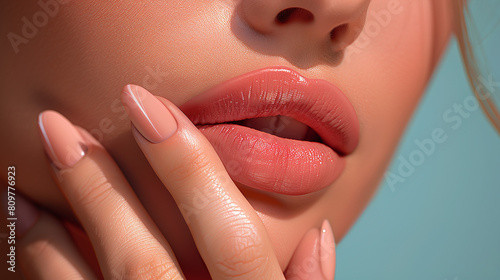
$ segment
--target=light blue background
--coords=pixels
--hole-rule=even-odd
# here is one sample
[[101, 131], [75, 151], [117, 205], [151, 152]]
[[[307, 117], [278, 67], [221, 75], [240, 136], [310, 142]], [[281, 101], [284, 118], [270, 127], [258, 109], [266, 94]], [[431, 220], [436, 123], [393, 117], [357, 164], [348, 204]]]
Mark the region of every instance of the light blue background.
[[[472, 92], [467, 81], [456, 42], [452, 41], [403, 139], [388, 171], [398, 175], [398, 156], [408, 157], [411, 152], [418, 149], [413, 140], [429, 138], [433, 129], [442, 128], [448, 137], [444, 143], [437, 144], [435, 152], [426, 158], [423, 164], [416, 167], [414, 173], [402, 183], [395, 183], [393, 190], [385, 179], [382, 183], [378, 192], [365, 212], [342, 242], [337, 246], [337, 264], [336, 279], [427, 280], [500, 279], [500, 137], [480, 109], [473, 111], [468, 119], [463, 119], [461, 126], [454, 130], [451, 123], [445, 122], [442, 115], [456, 103], [461, 104]], [[496, 67], [500, 62], [499, 56], [495, 54], [489, 64]], [[500, 39], [496, 45], [500, 47]]]

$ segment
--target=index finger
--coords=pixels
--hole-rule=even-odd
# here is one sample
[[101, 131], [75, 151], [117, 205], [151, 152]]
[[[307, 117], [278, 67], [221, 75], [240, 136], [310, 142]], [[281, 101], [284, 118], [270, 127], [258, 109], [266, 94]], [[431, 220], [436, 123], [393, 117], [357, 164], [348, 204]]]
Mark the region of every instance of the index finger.
[[158, 176], [174, 198], [190, 229], [198, 249], [214, 279], [285, 279], [282, 272], [263, 223], [252, 207], [231, 180], [216, 152], [208, 141], [183, 113], [174, 105], [166, 99], [154, 96], [142, 88], [134, 85], [127, 85], [122, 94], [122, 102], [125, 106], [135, 127], [133, 130], [136, 140]]

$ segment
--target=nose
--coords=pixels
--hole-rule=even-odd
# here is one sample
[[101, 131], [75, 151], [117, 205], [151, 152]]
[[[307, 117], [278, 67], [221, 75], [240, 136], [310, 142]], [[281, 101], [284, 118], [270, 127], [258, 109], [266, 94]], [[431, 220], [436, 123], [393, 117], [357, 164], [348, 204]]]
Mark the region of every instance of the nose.
[[332, 48], [337, 51], [343, 49], [354, 41], [360, 33], [364, 24], [366, 13], [370, 0], [242, 0], [241, 5], [241, 17], [248, 26], [256, 32], [267, 36], [280, 37], [287, 37], [288, 40], [297, 40], [317, 43], [328, 41]]

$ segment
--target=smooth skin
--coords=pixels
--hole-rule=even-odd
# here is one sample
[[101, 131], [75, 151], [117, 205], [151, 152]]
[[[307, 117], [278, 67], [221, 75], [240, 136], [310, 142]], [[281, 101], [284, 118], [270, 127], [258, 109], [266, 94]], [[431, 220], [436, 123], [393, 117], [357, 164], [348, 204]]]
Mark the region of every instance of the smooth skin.
[[[158, 97], [175, 119], [171, 126], [177, 126], [173, 135], [160, 143], [154, 145], [133, 128], [134, 138], [163, 183], [181, 209], [191, 209], [191, 211], [182, 211], [200, 253], [213, 279], [285, 279], [263, 223], [252, 207], [234, 184], [210, 143], [177, 107], [166, 99]], [[56, 167], [52, 169], [62, 192], [89, 236], [105, 279], [185, 279], [170, 246], [144, 208], [120, 170], [103, 146], [82, 128], [69, 126], [62, 129], [70, 133], [76, 129], [82, 137], [88, 148], [87, 153], [72, 167]], [[97, 279], [97, 274], [90, 268], [71, 241], [68, 234], [59, 222], [47, 212], [44, 212], [22, 240], [21, 257], [23, 272], [31, 279]], [[315, 269], [285, 272], [289, 279], [327, 279], [321, 271], [319, 262], [323, 259], [334, 260], [334, 242], [329, 243], [331, 256], [324, 256], [324, 246], [320, 245], [319, 228], [307, 233], [289, 267], [305, 267], [304, 262], [314, 258], [318, 261]], [[44, 246], [40, 245], [40, 238], [45, 240]], [[333, 271], [328, 279], [333, 279]]]

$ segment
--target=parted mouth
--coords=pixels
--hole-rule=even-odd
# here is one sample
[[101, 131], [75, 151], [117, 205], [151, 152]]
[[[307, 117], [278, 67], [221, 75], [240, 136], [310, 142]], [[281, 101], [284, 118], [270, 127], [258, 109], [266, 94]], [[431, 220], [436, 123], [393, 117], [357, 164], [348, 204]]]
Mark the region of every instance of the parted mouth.
[[283, 138], [290, 139], [314, 142], [322, 143], [322, 140], [318, 133], [311, 127], [293, 118], [282, 115], [277, 115], [277, 116], [253, 118], [229, 123], [231, 123], [251, 128]]
[[359, 137], [359, 124], [355, 110], [347, 98], [338, 87], [324, 80], [316, 79], [307, 79], [291, 69], [283, 67], [273, 67], [259, 70], [231, 79], [190, 100], [181, 107], [182, 111], [199, 127], [208, 125], [229, 124], [244, 126], [282, 138], [322, 143], [333, 149], [340, 155], [346, 155], [352, 153], [357, 145]]
[[341, 174], [345, 167], [345, 155], [352, 153], [358, 144], [359, 132], [359, 125], [354, 108], [340, 89], [325, 80], [305, 78], [289, 68], [273, 67], [259, 70], [231, 79], [195, 97], [180, 107], [183, 111], [200, 130], [212, 145], [234, 181], [256, 189], [287, 195], [300, 195], [314, 192], [331, 185]]

